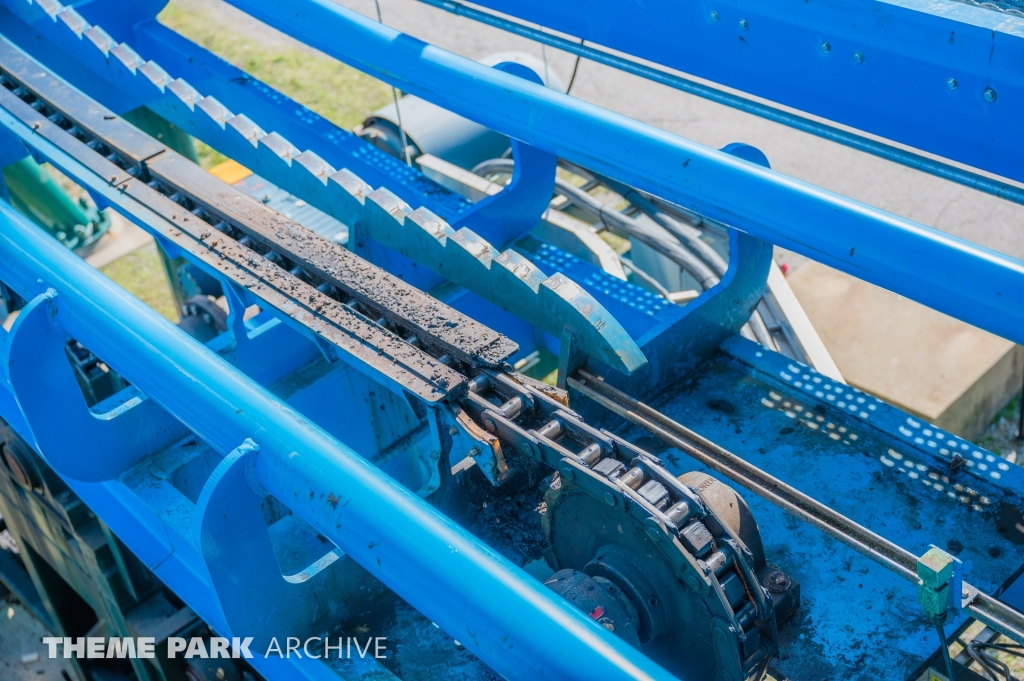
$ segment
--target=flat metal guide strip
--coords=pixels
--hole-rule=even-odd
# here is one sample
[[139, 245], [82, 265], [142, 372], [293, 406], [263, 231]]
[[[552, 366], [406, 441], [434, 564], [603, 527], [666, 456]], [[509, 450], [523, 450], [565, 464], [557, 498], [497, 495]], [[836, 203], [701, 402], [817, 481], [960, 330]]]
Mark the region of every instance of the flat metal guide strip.
[[[124, 193], [177, 227], [166, 236], [229, 275], [236, 283], [304, 323], [332, 343], [349, 351], [431, 402], [463, 389], [465, 378], [445, 365], [454, 361], [493, 367], [517, 351], [514, 342], [394, 277], [339, 246], [286, 219], [245, 194], [225, 184], [147, 136], [47, 72], [5, 40], [0, 40], [0, 65], [4, 86], [0, 91], [0, 104], [45, 138], [62, 148]], [[441, 357], [436, 359], [415, 346], [433, 346]]]
[[[164, 234], [273, 306], [290, 313], [295, 320], [431, 401], [457, 400], [492, 438], [499, 458], [502, 444], [559, 472], [595, 498], [642, 521], [676, 573], [701, 594], [712, 611], [732, 626], [742, 640], [752, 633], [759, 644], [744, 658], [739, 649], [730, 664], [735, 677], [758, 678], [777, 648], [774, 609], [753, 568], [751, 554], [740, 538], [709, 510], [698, 495], [665, 470], [658, 459], [610, 433], [591, 428], [563, 404], [564, 394], [495, 368], [517, 348], [509, 339], [463, 316], [340, 247], [317, 236], [225, 184], [142, 133], [52, 75], [4, 40], [0, 42], [0, 104], [36, 132], [136, 201], [139, 214], [154, 213], [173, 225]], [[734, 575], [743, 586], [740, 601], [727, 597], [721, 583]]]
[[146, 61], [125, 43], [117, 43], [100, 26], [91, 26], [75, 9], [51, 0], [36, 0], [36, 4], [53, 20], [60, 40], [71, 40], [73, 49], [82, 47], [88, 64], [113, 73], [116, 82], [140, 89], [151, 108], [158, 101], [181, 113], [187, 110], [201, 132], [197, 135], [246, 166], [295, 193], [310, 204], [351, 226], [355, 223], [371, 237], [555, 336], [560, 336], [566, 323], [574, 329], [579, 350], [629, 374], [647, 362], [641, 350], [615, 317], [577, 283], [559, 273], [549, 277], [515, 250], [503, 251], [465, 227], [456, 230], [425, 208], [414, 210], [385, 188], [374, 189], [348, 170], [337, 170], [311, 150], [301, 151], [280, 133], [267, 132], [244, 114], [234, 114], [212, 96], [204, 96], [184, 79], [173, 77], [154, 61]]
[[[571, 388], [660, 438], [665, 442], [867, 556], [915, 584], [918, 580], [916, 569], [918, 558], [911, 553], [761, 470], [645, 404], [608, 385], [601, 379], [585, 371], [567, 379]], [[963, 582], [963, 608], [972, 616], [1017, 641], [1024, 641], [1024, 614]]]

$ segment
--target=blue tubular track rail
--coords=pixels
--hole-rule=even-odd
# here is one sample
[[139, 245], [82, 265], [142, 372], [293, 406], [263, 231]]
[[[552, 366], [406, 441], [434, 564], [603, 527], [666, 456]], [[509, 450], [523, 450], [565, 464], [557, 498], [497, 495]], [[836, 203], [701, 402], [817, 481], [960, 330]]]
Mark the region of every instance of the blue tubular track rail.
[[[1024, 340], [1017, 320], [1024, 311], [1024, 266], [1020, 262], [899, 217], [759, 167], [755, 163], [713, 150], [488, 68], [416, 40], [324, 0], [285, 2], [231, 0], [233, 4], [271, 25], [367, 73], [524, 142], [664, 198], [696, 212], [849, 273], [1002, 336]], [[908, 255], [932, 266], [908, 272]], [[585, 143], [592, 139], [603, 140], [599, 148]], [[346, 41], [333, 40], [332, 35], [346, 35]]]
[[[3, 222], [3, 280], [20, 291], [39, 290], [5, 340], [7, 365], [37, 359], [49, 336], [67, 333], [102, 355], [149, 398], [226, 456], [204, 488], [196, 514], [259, 503], [259, 494], [271, 493], [281, 500], [318, 499], [320, 504], [295, 505], [304, 518], [359, 562], [510, 679], [567, 678], [589, 668], [585, 673], [624, 679], [671, 678], [618, 639], [593, 626], [580, 614], [347, 448], [92, 269], [7, 206], [0, 206]], [[224, 635], [250, 635], [227, 627], [196, 549], [217, 551], [245, 526], [223, 527], [201, 515], [194, 520], [196, 548], [169, 546], [159, 530], [159, 519], [130, 506], [117, 508], [120, 482], [105, 482], [84, 487], [116, 531], [139, 538], [132, 549], [165, 569], [156, 571], [171, 584], [180, 583], [181, 594]], [[306, 666], [300, 671], [270, 657], [269, 676], [278, 662], [282, 673], [321, 678]], [[20, 403], [69, 395], [38, 386], [42, 396], [16, 396]], [[233, 585], [242, 592], [220, 597], [251, 598], [245, 583]], [[451, 593], [465, 599], [465, 608], [451, 609]], [[59, 427], [41, 420], [30, 429]], [[115, 445], [99, 436], [96, 448]], [[56, 378], [67, 367], [52, 366]], [[135, 362], [139, 356], [150, 356], [153, 362]], [[130, 411], [116, 418], [132, 418]]]
[[[306, 109], [158, 23], [162, 2], [0, 0], [0, 158], [47, 160], [82, 185], [96, 201], [147, 230], [205, 297], [223, 297], [227, 318], [201, 342], [163, 319], [0, 201], [0, 281], [21, 310], [2, 340], [0, 415], [9, 427], [0, 508], [21, 542], [39, 594], [13, 580], [0, 560], [0, 579], [60, 635], [79, 635], [43, 583], [72, 583], [110, 632], [138, 633], [133, 614], [148, 603], [131, 566], [134, 559], [219, 636], [254, 637], [256, 650], [275, 638], [342, 635], [370, 620], [403, 649], [391, 663], [256, 655], [251, 668], [268, 679], [396, 678], [639, 679], [758, 681], [766, 674], [861, 673], [865, 678], [908, 679], [935, 650], [933, 622], [915, 614], [916, 556], [956, 534], [966, 571], [963, 596], [949, 596], [949, 627], [973, 617], [1010, 637], [1024, 639], [1020, 571], [1024, 561], [1024, 473], [986, 451], [738, 336], [765, 290], [773, 244], [787, 248], [1024, 345], [1024, 263], [773, 171], [760, 151], [741, 144], [714, 150], [548, 89], [519, 64], [483, 66], [381, 25], [327, 0], [227, 0], [253, 17], [374, 77], [510, 137], [515, 165], [511, 182], [495, 196], [473, 203]], [[997, 176], [993, 178], [845, 133], [840, 140], [1019, 201], [1018, 137], [1013, 135], [1024, 24], [1016, 13], [947, 2], [785, 3], [779, 7], [635, 3], [615, 25], [589, 21], [583, 4], [527, 2], [478, 4]], [[674, 305], [540, 240], [533, 229], [549, 206], [558, 158], [646, 193], [728, 230], [728, 269], [716, 284], [686, 306]], [[214, 178], [120, 118], [141, 105], [348, 226], [348, 249], [319, 237]], [[481, 529], [479, 519], [516, 496], [545, 511], [542, 552]], [[90, 404], [68, 363], [69, 342], [83, 346], [126, 383]], [[79, 544], [110, 558], [118, 576], [103, 596], [84, 595]], [[510, 364], [542, 349], [558, 354], [559, 389], [514, 373]], [[98, 544], [88, 542], [56, 486], [65, 485], [112, 534]], [[428, 2], [524, 34], [522, 25], [461, 4]], [[139, 678], [173, 681], [180, 670], [132, 664]], [[706, 473], [720, 474], [758, 494], [746, 503]], [[669, 447], [657, 458], [638, 445], [653, 434]], [[745, 107], [806, 129], [803, 118]], [[622, 14], [614, 3], [600, 3], [600, 17]], [[856, 653], [862, 645], [879, 647], [873, 660]], [[598, 586], [610, 601], [587, 600]], [[32, 451], [18, 460], [14, 441]]]
[[[735, 32], [727, 29], [708, 42], [688, 41], [686, 54], [680, 53], [678, 31], [699, 17], [702, 7], [668, 10], [692, 15], [667, 22], [671, 32], [654, 41], [646, 30], [642, 41], [636, 41], [636, 25], [651, 26], [642, 11], [630, 14], [629, 23], [601, 26], [579, 21], [582, 15], [530, 3], [478, 3], [579, 37], [571, 40], [452, 0], [420, 0], [431, 5], [687, 92], [1018, 203], [1024, 202], [1024, 190], [1018, 186], [766, 103], [724, 90], [591, 45], [610, 47], [673, 69], [704, 78], [913, 147], [999, 175], [997, 168], [1012, 168], [1006, 145], [976, 138], [949, 145], [950, 135], [974, 136], [986, 125], [943, 127], [937, 136], [922, 135], [919, 126], [893, 126], [891, 116], [876, 116], [877, 76], [888, 80], [885, 101], [929, 120], [929, 124], [940, 127], [970, 111], [972, 118], [1003, 115], [991, 108], [1005, 82], [994, 83], [978, 45], [999, 43], [1001, 53], [1019, 34], [1019, 12], [1009, 12], [1000, 17], [957, 2], [926, 5], [918, 3], [882, 3], [870, 10], [840, 9], [859, 18], [894, 24], [873, 40], [887, 62], [864, 73], [865, 45], [859, 41], [848, 59], [831, 57], [833, 45], [824, 31], [809, 29], [803, 11], [834, 13], [835, 5], [794, 10], [773, 9], [769, 17], [763, 8], [737, 4], [705, 9], [708, 25], [718, 24], [724, 10], [738, 18]], [[830, 100], [807, 96], [808, 89], [795, 94], [773, 79], [782, 72], [796, 78], [828, 80], [835, 89]], [[945, 54], [946, 70], [936, 69], [919, 90], [907, 89], [899, 74], [914, 71], [927, 60], [917, 48], [923, 46], [929, 56]], [[762, 23], [756, 58], [745, 33], [753, 15], [769, 21]], [[741, 52], [731, 63], [700, 58], [708, 50]], [[960, 90], [965, 73], [971, 73], [967, 94], [943, 95], [941, 85], [952, 91]], [[773, 78], [752, 77], [749, 64], [772, 74]], [[966, 155], [963, 150], [984, 147], [987, 153]], [[946, 117], [937, 115], [936, 104], [951, 109]], [[872, 90], [870, 101], [861, 95], [869, 82]], [[961, 26], [950, 28], [949, 16], [954, 16]], [[838, 73], [843, 80], [837, 85], [833, 80]], [[1002, 73], [1012, 83], [1012, 73]]]

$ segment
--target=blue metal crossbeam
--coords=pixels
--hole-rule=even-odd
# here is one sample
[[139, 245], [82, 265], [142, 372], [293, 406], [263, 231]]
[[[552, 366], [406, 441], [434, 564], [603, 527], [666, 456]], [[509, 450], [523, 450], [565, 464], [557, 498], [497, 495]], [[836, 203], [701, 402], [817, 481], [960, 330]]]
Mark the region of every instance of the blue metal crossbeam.
[[[624, 12], [615, 0], [600, 0], [583, 10], [573, 3], [553, 3], [540, 0], [482, 0], [473, 3], [568, 35], [592, 45], [603, 46], [924, 151], [1018, 181], [1024, 180], [1019, 162], [1023, 145], [1012, 124], [1024, 96], [1024, 80], [1018, 66], [1024, 56], [1024, 17], [992, 2], [984, 6], [953, 0], [876, 0], [805, 2], [799, 0], [765, 3], [748, 0], [722, 0], [706, 3], [639, 2]], [[496, 20], [444, 0], [424, 0], [428, 3], [514, 30]], [[748, 106], [722, 98], [728, 105]], [[768, 113], [749, 106], [753, 113]]]
[[1024, 329], [1015, 321], [1024, 315], [1024, 263], [941, 232], [684, 139], [463, 58], [369, 20], [326, 0], [229, 0], [234, 5], [273, 26], [369, 74], [498, 131], [765, 240], [797, 252], [1011, 340], [1024, 342]]

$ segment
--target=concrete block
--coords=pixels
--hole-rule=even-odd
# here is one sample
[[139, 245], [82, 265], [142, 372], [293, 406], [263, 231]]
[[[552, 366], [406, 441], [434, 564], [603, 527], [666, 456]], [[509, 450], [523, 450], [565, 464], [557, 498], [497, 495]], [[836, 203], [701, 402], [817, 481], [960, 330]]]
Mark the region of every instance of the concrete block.
[[806, 262], [786, 279], [847, 382], [938, 426], [972, 441], [981, 435], [997, 413], [1021, 389], [1024, 366], [1024, 348], [856, 278], [814, 262]]

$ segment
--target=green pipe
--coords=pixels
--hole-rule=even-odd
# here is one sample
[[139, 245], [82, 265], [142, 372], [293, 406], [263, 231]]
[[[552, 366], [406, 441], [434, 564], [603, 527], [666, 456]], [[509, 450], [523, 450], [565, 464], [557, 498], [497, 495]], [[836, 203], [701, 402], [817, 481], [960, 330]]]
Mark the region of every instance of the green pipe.
[[93, 244], [110, 228], [109, 216], [100, 212], [83, 198], [76, 201], [67, 194], [44, 167], [36, 162], [32, 157], [27, 156], [21, 160], [2, 168], [3, 178], [12, 205], [69, 248], [78, 250]]

